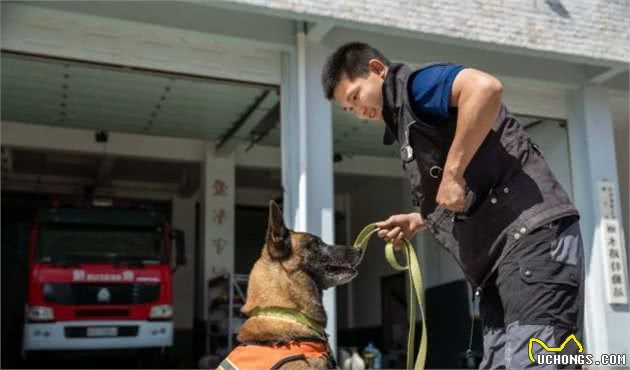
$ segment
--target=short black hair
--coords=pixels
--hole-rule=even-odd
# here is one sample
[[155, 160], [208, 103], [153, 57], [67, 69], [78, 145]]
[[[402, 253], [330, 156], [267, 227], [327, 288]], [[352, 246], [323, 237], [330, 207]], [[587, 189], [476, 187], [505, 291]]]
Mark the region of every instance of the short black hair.
[[380, 51], [366, 43], [356, 42], [351, 42], [341, 46], [332, 54], [328, 58], [322, 70], [322, 85], [326, 98], [330, 100], [333, 98], [335, 88], [344, 75], [353, 80], [358, 77], [366, 76], [369, 73], [368, 64], [371, 59], [379, 59], [384, 65], [389, 66], [391, 62]]

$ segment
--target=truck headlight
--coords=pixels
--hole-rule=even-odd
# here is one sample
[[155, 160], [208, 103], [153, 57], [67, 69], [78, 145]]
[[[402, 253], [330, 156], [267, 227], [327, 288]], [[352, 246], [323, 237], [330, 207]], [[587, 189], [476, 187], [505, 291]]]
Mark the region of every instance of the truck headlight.
[[26, 306], [26, 316], [29, 321], [50, 321], [54, 320], [54, 315], [52, 307], [40, 306]]
[[150, 314], [150, 319], [168, 319], [172, 318], [173, 314], [173, 309], [171, 305], [159, 305], [151, 307]]

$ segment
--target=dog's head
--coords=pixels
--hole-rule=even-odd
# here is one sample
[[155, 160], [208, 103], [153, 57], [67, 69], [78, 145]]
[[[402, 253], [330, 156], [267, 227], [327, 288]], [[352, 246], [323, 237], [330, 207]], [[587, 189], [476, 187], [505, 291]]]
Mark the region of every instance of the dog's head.
[[285, 225], [280, 208], [271, 200], [269, 210], [269, 217], [265, 243], [266, 252], [271, 260], [275, 261], [292, 270], [298, 269], [307, 273], [320, 289], [325, 289], [350, 282], [357, 274], [356, 268], [361, 258], [361, 251], [352, 247], [337, 245], [329, 245], [313, 234], [289, 230]]

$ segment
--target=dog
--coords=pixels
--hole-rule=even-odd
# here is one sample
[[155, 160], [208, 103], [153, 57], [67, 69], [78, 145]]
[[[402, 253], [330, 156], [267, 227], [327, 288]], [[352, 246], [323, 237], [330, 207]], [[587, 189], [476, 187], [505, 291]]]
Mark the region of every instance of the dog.
[[313, 234], [289, 230], [285, 225], [280, 208], [272, 200], [269, 205], [269, 215], [265, 241], [261, 254], [250, 273], [246, 301], [241, 310], [248, 318], [242, 325], [238, 335], [239, 345], [221, 363], [218, 369], [227, 370], [266, 369], [323, 369], [335, 366], [333, 355], [329, 348], [325, 331], [327, 318], [322, 299], [323, 290], [350, 282], [357, 274], [356, 268], [361, 259], [361, 251], [352, 247], [329, 245]]

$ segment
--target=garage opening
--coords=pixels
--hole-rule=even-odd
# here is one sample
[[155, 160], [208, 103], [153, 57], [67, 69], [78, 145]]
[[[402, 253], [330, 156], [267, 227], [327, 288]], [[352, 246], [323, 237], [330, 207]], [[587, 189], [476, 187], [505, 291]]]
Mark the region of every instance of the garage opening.
[[[202, 241], [200, 237], [201, 163], [199, 159], [178, 159], [178, 153], [170, 153], [169, 159], [153, 158], [142, 151], [142, 137], [184, 138], [216, 142], [220, 153], [227, 154], [239, 148], [246, 150], [258, 145], [279, 146], [279, 99], [278, 86], [103, 64], [2, 52], [2, 122], [32, 126], [36, 135], [38, 128], [73, 128], [86, 130], [85, 140], [98, 145], [103, 151], [68, 151], [62, 141], [58, 149], [15, 146], [2, 146], [2, 176], [3, 300], [7, 304], [2, 313], [3, 333], [3, 360], [15, 367], [33, 366], [42, 367], [51, 366], [44, 359], [24, 362], [22, 356], [22, 336], [25, 320], [24, 306], [28, 299], [29, 240], [38, 212], [60, 206], [73, 208], [92, 207], [95, 199], [116, 206], [147, 209], [163, 218], [170, 228], [183, 231], [187, 263], [172, 274], [172, 304], [174, 311], [173, 345], [166, 349], [158, 348], [160, 362], [146, 362], [156, 359], [154, 352], [144, 356], [107, 357], [93, 353], [81, 360], [55, 362], [60, 366], [92, 367], [95, 360], [107, 367], [197, 367], [197, 361], [206, 351], [208, 328], [203, 324], [202, 297], [197, 293], [208, 288], [203, 281]], [[131, 155], [120, 155], [112, 147], [108, 137], [115, 133], [138, 134], [138, 141], [124, 150]], [[241, 210], [237, 202], [236, 234], [255, 227], [258, 214]], [[127, 328], [111, 326], [101, 330], [98, 335], [122, 337]], [[117, 292], [103, 285], [94, 292], [115, 299]], [[255, 242], [259, 248], [265, 232], [243, 243], [245, 249]], [[79, 262], [73, 261], [66, 266], [72, 271], [86, 269]], [[236, 185], [238, 189], [248, 184], [239, 174]], [[253, 199], [269, 199], [267, 194], [258, 192]], [[166, 146], [160, 149], [168, 153], [178, 149]], [[244, 201], [242, 207], [251, 207], [251, 202]], [[96, 330], [88, 327], [80, 335]], [[96, 320], [114, 319], [100, 316]], [[117, 278], [113, 272], [106, 277]]]

